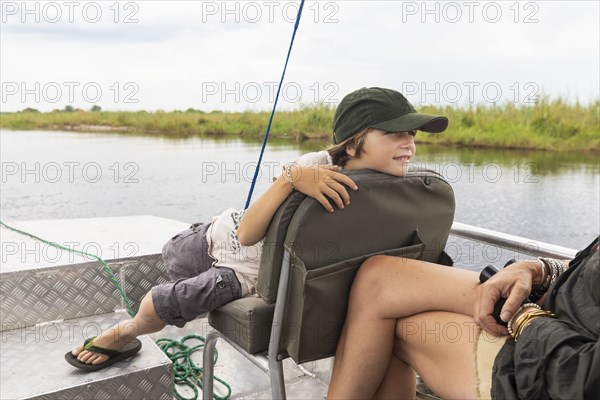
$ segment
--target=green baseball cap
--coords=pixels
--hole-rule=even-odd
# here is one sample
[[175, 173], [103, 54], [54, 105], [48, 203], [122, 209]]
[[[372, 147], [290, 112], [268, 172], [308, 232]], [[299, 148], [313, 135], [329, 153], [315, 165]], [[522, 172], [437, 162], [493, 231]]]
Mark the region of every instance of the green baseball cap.
[[392, 132], [404, 132], [414, 130], [419, 130], [432, 133], [441, 133], [448, 127], [448, 119], [443, 116], [436, 116], [418, 113], [410, 103], [400, 92], [389, 89], [374, 87], [368, 88], [364, 87], [345, 96], [336, 109], [333, 122], [333, 143], [337, 144], [351, 137], [366, 128], [375, 128]]

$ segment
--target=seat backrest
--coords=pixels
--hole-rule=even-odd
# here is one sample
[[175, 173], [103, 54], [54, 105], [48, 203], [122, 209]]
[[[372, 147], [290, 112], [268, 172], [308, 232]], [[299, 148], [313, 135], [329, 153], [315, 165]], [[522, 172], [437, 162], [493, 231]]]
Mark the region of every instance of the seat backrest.
[[330, 214], [316, 201], [298, 192], [292, 193], [275, 214], [265, 237], [256, 291], [269, 303], [275, 303], [284, 244], [296, 258], [302, 260], [307, 270], [317, 269], [338, 262], [402, 247], [407, 244], [415, 244], [415, 234], [424, 245], [423, 253], [419, 258], [427, 261], [448, 263], [439, 259], [443, 253], [453, 220], [455, 206], [453, 190], [440, 174], [427, 170], [414, 170], [404, 177], [397, 177], [369, 170], [342, 171], [352, 178], [360, 189], [356, 192], [349, 190], [351, 204]]

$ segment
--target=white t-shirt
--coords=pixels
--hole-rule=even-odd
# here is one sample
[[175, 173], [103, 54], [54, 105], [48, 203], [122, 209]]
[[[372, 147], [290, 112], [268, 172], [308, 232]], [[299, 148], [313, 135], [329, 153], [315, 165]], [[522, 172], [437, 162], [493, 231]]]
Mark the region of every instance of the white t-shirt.
[[[228, 208], [220, 214], [212, 218], [212, 223], [206, 234], [206, 238], [209, 246], [209, 255], [216, 260], [213, 266], [230, 268], [236, 273], [242, 289], [242, 297], [255, 293], [259, 266], [262, 253], [263, 240], [252, 246], [242, 246], [237, 236], [237, 229], [245, 211]], [[332, 160], [327, 150], [305, 154], [292, 162], [300, 166], [321, 165], [332, 165]]]

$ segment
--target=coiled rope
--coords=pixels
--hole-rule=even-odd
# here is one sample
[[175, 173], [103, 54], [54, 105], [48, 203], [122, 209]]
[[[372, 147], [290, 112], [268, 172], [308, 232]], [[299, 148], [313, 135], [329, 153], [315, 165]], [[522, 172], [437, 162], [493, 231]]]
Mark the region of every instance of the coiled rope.
[[[158, 339], [156, 342], [163, 352], [171, 359], [173, 363], [174, 383], [190, 387], [194, 393], [193, 397], [188, 398], [184, 397], [176, 390], [175, 397], [180, 400], [196, 400], [199, 394], [198, 388], [203, 389], [202, 376], [203, 370], [196, 365], [191, 359], [192, 353], [203, 348], [205, 343], [205, 338], [198, 335], [187, 335], [179, 341], [166, 338]], [[214, 376], [214, 380], [220, 382], [227, 390], [227, 394], [223, 396], [213, 395], [216, 400], [227, 400], [230, 396], [232, 392], [230, 385], [226, 382], [218, 377]], [[201, 343], [192, 347], [185, 344], [185, 342], [193, 339], [197, 340]], [[218, 353], [215, 347], [214, 356], [214, 364], [218, 358]]]

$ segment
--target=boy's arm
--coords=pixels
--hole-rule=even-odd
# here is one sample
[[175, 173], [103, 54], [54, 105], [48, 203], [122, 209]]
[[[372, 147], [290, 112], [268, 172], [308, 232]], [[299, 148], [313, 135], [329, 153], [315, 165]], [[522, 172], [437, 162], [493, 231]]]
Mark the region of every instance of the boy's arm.
[[339, 167], [327, 165], [323, 166], [296, 166], [291, 168], [293, 187], [283, 174], [275, 180], [263, 195], [246, 210], [238, 228], [237, 233], [240, 244], [244, 246], [253, 245], [263, 239], [274, 214], [294, 188], [299, 191], [319, 201], [329, 212], [333, 212], [333, 208], [326, 197], [331, 198], [339, 208], [343, 208], [345, 204], [349, 204], [349, 197], [345, 185], [357, 190], [356, 184], [347, 176], [336, 172]]
[[240, 222], [237, 232], [238, 238], [242, 246], [248, 246], [253, 245], [262, 239], [265, 235], [269, 224], [276, 211], [293, 190], [291, 185], [281, 174], [270, 186], [245, 212]]

